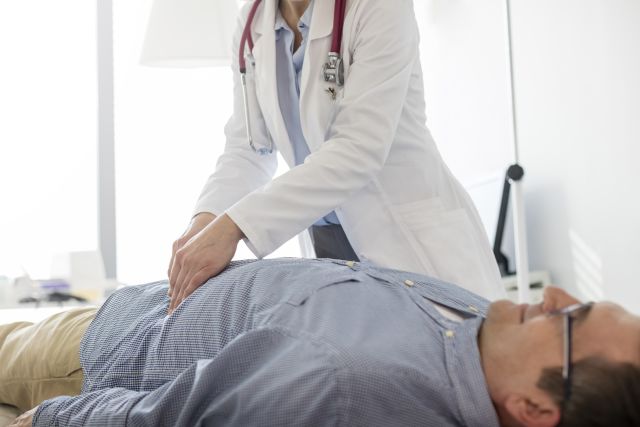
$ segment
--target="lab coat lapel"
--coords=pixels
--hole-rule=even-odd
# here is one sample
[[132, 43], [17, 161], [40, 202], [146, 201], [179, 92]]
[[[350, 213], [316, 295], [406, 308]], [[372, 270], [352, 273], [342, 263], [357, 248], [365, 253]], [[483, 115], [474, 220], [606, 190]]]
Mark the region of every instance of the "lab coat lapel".
[[322, 76], [322, 70], [330, 48], [333, 26], [334, 2], [329, 0], [315, 0], [310, 28], [309, 39], [306, 49], [301, 79], [300, 117], [303, 133], [311, 152], [316, 151], [324, 140], [334, 101], [326, 90], [332, 85], [325, 82]]
[[277, 88], [275, 37], [275, 16], [278, 5], [278, 0], [265, 0], [261, 10], [262, 16], [256, 16], [254, 27], [259, 37], [256, 38], [253, 52], [256, 64], [256, 88], [258, 100], [267, 127], [277, 148], [287, 163], [291, 166], [295, 165], [293, 150], [279, 104]]

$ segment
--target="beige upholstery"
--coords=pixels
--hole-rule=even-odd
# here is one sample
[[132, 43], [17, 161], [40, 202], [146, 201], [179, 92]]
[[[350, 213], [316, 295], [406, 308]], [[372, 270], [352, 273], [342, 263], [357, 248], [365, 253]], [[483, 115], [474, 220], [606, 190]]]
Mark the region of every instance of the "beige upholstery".
[[19, 414], [18, 410], [12, 407], [0, 404], [0, 427], [5, 427], [9, 425]]
[[[0, 326], [0, 403], [13, 406], [22, 411], [27, 411], [39, 405], [42, 401], [58, 396], [72, 396], [80, 393], [82, 382], [82, 372], [79, 359], [79, 347], [81, 339], [96, 312], [96, 308], [77, 308], [51, 316], [39, 323], [19, 322]], [[8, 418], [14, 419], [15, 412], [10, 412], [8, 416], [5, 407], [0, 412], [0, 427], [7, 424], [4, 419]]]

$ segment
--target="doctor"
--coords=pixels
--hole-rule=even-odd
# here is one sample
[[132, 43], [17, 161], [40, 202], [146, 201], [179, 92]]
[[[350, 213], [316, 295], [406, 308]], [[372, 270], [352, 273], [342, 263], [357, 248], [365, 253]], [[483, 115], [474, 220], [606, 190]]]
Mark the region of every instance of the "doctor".
[[[483, 228], [469, 196], [446, 167], [427, 128], [417, 25], [411, 0], [347, 0], [343, 24], [339, 17], [341, 0], [264, 0], [258, 5], [250, 1], [243, 10], [234, 41], [234, 113], [225, 128], [226, 147], [199, 198], [191, 223], [175, 244], [169, 270], [171, 303], [170, 311], [208, 279], [223, 270], [232, 258], [242, 238], [257, 257], [262, 258], [296, 235], [308, 229], [316, 256], [358, 261], [367, 259], [378, 265], [426, 274], [459, 284], [491, 300], [503, 296], [496, 264]], [[324, 68], [333, 44], [340, 48], [343, 62], [344, 82], [326, 81]], [[276, 179], [272, 179], [277, 167], [276, 150], [292, 169]], [[239, 73], [241, 39], [246, 63], [246, 74]], [[246, 99], [242, 87], [242, 78], [246, 79]], [[308, 241], [304, 232], [301, 242]]]

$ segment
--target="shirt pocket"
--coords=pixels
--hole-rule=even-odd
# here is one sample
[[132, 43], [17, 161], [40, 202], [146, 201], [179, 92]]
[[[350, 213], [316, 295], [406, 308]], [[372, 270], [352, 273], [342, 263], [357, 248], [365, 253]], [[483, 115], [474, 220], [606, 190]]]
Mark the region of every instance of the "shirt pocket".
[[304, 275], [305, 283], [292, 284], [286, 293], [285, 299], [288, 304], [295, 306], [302, 306], [308, 299], [321, 290], [330, 286], [352, 282], [362, 282], [361, 273], [349, 269], [348, 271], [334, 271]]

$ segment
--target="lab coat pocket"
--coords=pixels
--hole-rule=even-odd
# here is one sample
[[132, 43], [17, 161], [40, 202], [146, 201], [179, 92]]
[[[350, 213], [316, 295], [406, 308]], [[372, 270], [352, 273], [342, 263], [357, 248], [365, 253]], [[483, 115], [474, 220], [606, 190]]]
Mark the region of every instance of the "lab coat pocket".
[[444, 205], [440, 197], [434, 197], [432, 198], [419, 200], [401, 204], [396, 206], [395, 210], [408, 225], [410, 229], [413, 229], [422, 226], [427, 226], [433, 223], [434, 219], [439, 219], [445, 211]]
[[287, 298], [287, 302], [292, 305], [297, 306], [303, 305], [312, 295], [325, 288], [331, 286], [351, 282], [360, 282], [361, 278], [354, 271], [348, 270], [350, 271], [338, 272], [333, 272], [316, 276], [312, 275], [309, 276], [309, 280], [301, 286], [298, 286], [294, 288]]
[[442, 205], [421, 216], [415, 211], [404, 215], [406, 224], [435, 271], [435, 275], [442, 280], [459, 284], [464, 283], [468, 276], [467, 271], [484, 271], [480, 254], [483, 253], [477, 239], [476, 232], [466, 210], [462, 208], [446, 211]]

